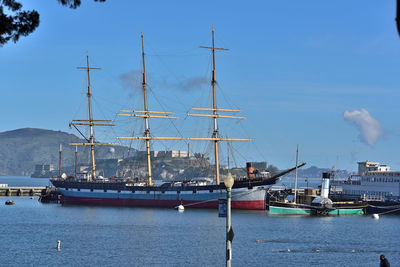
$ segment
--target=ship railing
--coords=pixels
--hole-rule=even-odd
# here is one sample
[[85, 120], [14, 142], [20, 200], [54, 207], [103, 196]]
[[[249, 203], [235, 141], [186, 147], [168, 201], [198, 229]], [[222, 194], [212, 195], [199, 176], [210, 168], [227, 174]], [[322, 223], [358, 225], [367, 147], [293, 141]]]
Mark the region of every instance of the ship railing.
[[362, 194], [362, 200], [365, 201], [385, 201], [385, 197], [384, 196], [374, 195], [368, 195], [364, 194], [363, 196]]
[[338, 185], [342, 184], [351, 185], [360, 185], [361, 183], [361, 181], [359, 180], [354, 180], [348, 179], [346, 180], [337, 180], [332, 184]]

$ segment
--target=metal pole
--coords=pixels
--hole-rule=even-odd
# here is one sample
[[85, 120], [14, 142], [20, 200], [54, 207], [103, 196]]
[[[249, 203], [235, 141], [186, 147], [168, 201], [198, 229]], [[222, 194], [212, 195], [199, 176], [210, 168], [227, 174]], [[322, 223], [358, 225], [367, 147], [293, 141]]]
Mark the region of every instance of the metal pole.
[[226, 188], [227, 192], [227, 206], [226, 233], [226, 267], [230, 267], [231, 265], [231, 255], [232, 257], [231, 248], [231, 242], [229, 237], [229, 233], [231, 228], [231, 187], [228, 187]]
[[62, 156], [62, 144], [60, 144], [59, 151], [59, 177], [61, 177], [61, 170]]
[[396, 19], [396, 24], [399, 36], [400, 34], [400, 0], [397, 0], [397, 11], [395, 21]]
[[77, 150], [77, 146], [75, 146], [75, 171], [74, 176], [75, 174], [75, 180], [77, 177], [77, 157], [78, 151]]

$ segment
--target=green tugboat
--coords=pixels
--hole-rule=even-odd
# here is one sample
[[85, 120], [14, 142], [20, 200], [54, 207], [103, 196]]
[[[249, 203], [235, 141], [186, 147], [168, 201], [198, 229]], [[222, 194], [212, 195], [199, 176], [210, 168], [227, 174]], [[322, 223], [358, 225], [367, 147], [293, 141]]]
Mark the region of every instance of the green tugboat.
[[269, 214], [272, 215], [314, 215], [315, 213], [314, 209], [313, 209], [307, 205], [303, 205], [295, 203], [293, 203], [287, 202], [289, 203], [281, 202], [273, 202], [269, 207]]
[[[294, 195], [288, 195], [280, 199], [270, 199], [268, 207], [270, 215], [321, 215], [326, 216], [349, 215], [364, 215], [364, 211], [367, 206], [364, 202], [360, 201], [331, 202], [333, 201], [328, 198], [329, 194], [329, 189], [330, 173], [323, 173], [323, 178], [320, 197], [317, 194], [317, 189], [305, 189], [303, 194], [297, 195], [297, 183], [296, 181]], [[297, 174], [296, 179], [297, 181]]]

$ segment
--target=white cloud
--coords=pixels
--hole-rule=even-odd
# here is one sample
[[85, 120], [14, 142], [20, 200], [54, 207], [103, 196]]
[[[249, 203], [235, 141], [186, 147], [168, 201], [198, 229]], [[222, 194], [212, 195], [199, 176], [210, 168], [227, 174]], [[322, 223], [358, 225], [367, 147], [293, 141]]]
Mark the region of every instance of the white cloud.
[[367, 110], [362, 108], [363, 109], [351, 111], [344, 111], [343, 117], [347, 121], [353, 124], [357, 127], [360, 132], [359, 139], [371, 146], [374, 146], [379, 137], [383, 135], [384, 131], [377, 120], [373, 118]]

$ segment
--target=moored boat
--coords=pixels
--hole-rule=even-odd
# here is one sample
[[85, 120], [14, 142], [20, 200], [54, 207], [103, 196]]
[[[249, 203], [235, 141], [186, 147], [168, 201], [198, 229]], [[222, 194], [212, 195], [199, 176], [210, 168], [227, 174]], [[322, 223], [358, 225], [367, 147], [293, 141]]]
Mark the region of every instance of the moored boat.
[[[132, 184], [129, 180], [118, 182], [91, 182], [75, 180], [52, 179], [52, 183], [58, 188], [62, 195], [61, 199], [62, 203], [67, 204], [105, 205], [118, 206], [159, 207], [172, 208], [181, 204], [186, 207], [201, 208], [218, 208], [218, 199], [227, 197], [224, 184], [216, 185], [182, 185], [178, 186], [170, 185], [166, 187], [154, 185], [148, 186], [143, 186]], [[261, 210], [265, 209], [265, 187], [276, 182], [278, 176], [267, 179], [250, 179], [236, 180], [232, 190], [232, 208], [237, 209], [248, 209]]]
[[[180, 205], [196, 208], [218, 208], [219, 199], [226, 198], [226, 189], [224, 184], [220, 182], [218, 153], [219, 141], [246, 141], [250, 139], [228, 138], [220, 138], [217, 123], [217, 118], [234, 118], [239, 119], [243, 117], [220, 115], [221, 112], [238, 112], [238, 110], [222, 109], [216, 107], [215, 86], [216, 82], [215, 75], [215, 49], [221, 49], [214, 46], [214, 30], [212, 30], [212, 47], [203, 47], [212, 50], [213, 66], [211, 83], [213, 98], [213, 108], [194, 108], [192, 110], [209, 111], [213, 114], [188, 114], [194, 116], [212, 117], [214, 128], [212, 138], [188, 138], [192, 140], [205, 140], [214, 142], [215, 174], [215, 181], [211, 183], [200, 183], [196, 181], [186, 181], [174, 182], [157, 185], [153, 183], [150, 152], [150, 140], [169, 139], [183, 139], [174, 137], [155, 137], [150, 134], [149, 119], [154, 118], [173, 119], [171, 112], [157, 111], [149, 111], [147, 98], [145, 62], [145, 55], [143, 45], [143, 34], [141, 35], [142, 47], [143, 76], [142, 85], [144, 110], [123, 110], [121, 116], [144, 118], [145, 128], [144, 135], [139, 137], [120, 137], [120, 139], [127, 139], [144, 140], [146, 144], [147, 177], [140, 179], [121, 178], [107, 179], [97, 179], [94, 153], [95, 145], [108, 145], [108, 143], [99, 143], [95, 142], [93, 126], [101, 126], [110, 125], [108, 121], [93, 120], [91, 108], [91, 92], [89, 71], [94, 68], [89, 67], [89, 61], [87, 55], [87, 66], [83, 68], [88, 71], [88, 86], [89, 120], [74, 120], [71, 125], [86, 125], [90, 127], [90, 137], [86, 138], [87, 143], [76, 143], [71, 145], [86, 145], [91, 147], [91, 174], [84, 179], [79, 179], [78, 177], [58, 178], [51, 179], [52, 184], [61, 192], [61, 203], [66, 204], [101, 205], [147, 207], [162, 207], [173, 208]], [[232, 209], [248, 209], [261, 210], [265, 209], [265, 198], [266, 186], [275, 184], [279, 177], [296, 169], [292, 168], [273, 176], [249, 177], [235, 180], [232, 190]], [[304, 163], [298, 167], [306, 165]]]
[[340, 191], [342, 195], [349, 197], [362, 198], [365, 200], [377, 201], [387, 199], [399, 199], [400, 195], [400, 171], [391, 171], [389, 165], [382, 165], [377, 162], [368, 161], [358, 162], [358, 173], [350, 175], [346, 180], [335, 180], [333, 183]]
[[[329, 187], [330, 173], [323, 173], [323, 180], [321, 188], [321, 194], [318, 196], [315, 189], [306, 189], [303, 194], [287, 195], [283, 194], [284, 199], [272, 199], [269, 203], [268, 207], [270, 215], [322, 215], [326, 216], [343, 215], [363, 215], [367, 206], [366, 202], [354, 200], [335, 202], [328, 198], [329, 194]], [[294, 191], [297, 192], [297, 187]]]
[[311, 206], [307, 205], [298, 204], [281, 202], [273, 202], [269, 207], [269, 214], [274, 215], [315, 215], [316, 213], [314, 209]]
[[335, 180], [333, 183], [337, 193], [336, 197], [339, 199], [361, 199], [369, 204], [366, 210], [366, 214], [393, 214], [400, 215], [400, 171], [392, 171], [388, 165], [384, 165], [377, 162], [366, 160], [367, 161], [358, 162], [358, 172], [349, 176], [346, 180]]

